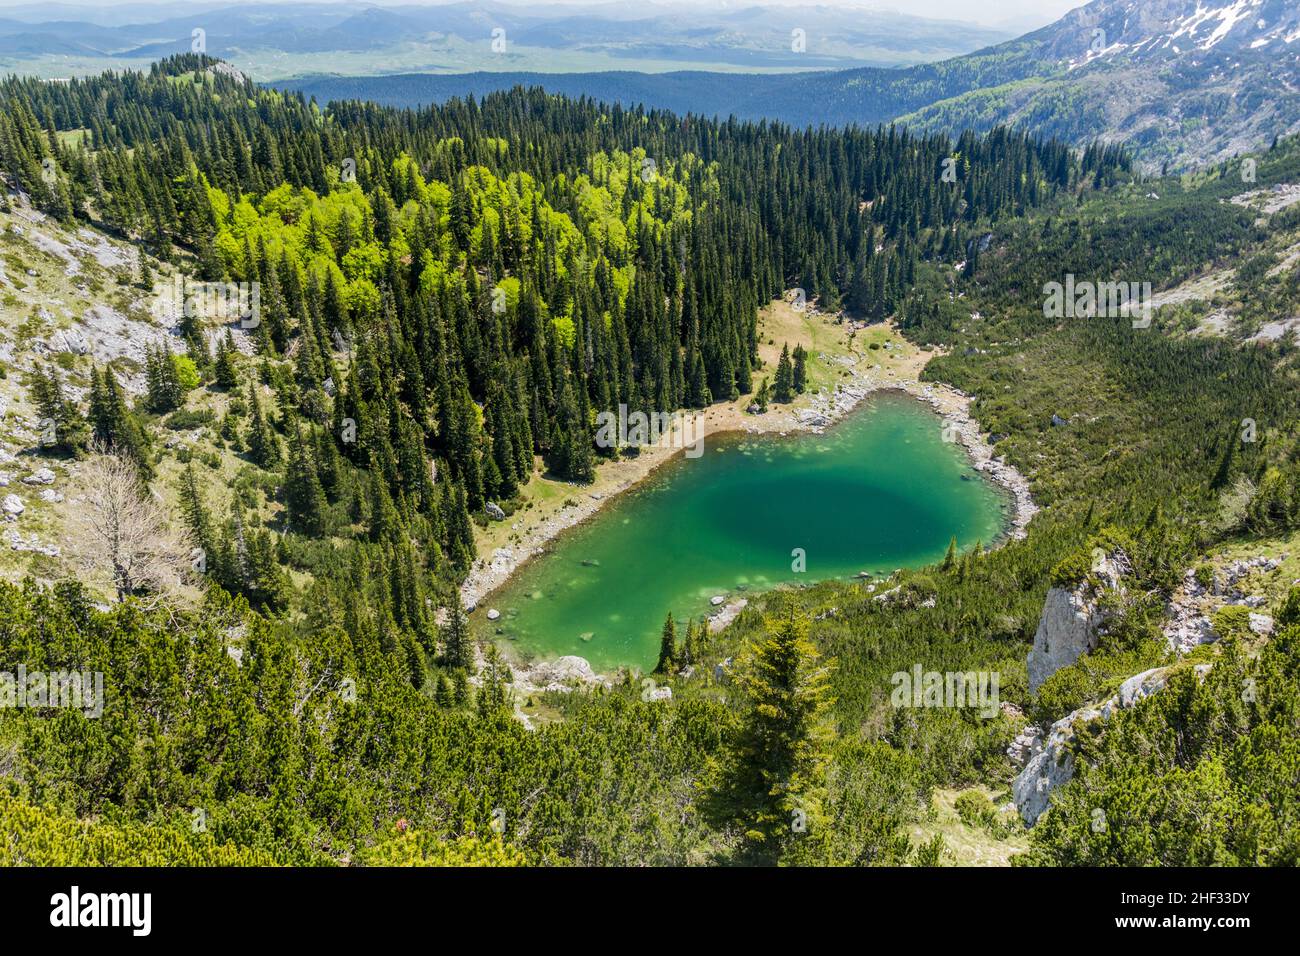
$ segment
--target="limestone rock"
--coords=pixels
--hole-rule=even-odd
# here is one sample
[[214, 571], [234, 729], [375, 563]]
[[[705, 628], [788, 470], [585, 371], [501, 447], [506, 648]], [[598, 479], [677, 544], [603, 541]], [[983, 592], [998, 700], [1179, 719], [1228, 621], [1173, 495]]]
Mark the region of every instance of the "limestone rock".
[[1021, 730], [1013, 740], [1006, 750], [1007, 756], [1015, 766], [1023, 768], [1043, 747], [1043, 730], [1036, 725], [1029, 725]]
[[539, 662], [526, 669], [516, 670], [513, 684], [517, 690], [561, 691], [566, 692], [582, 686], [609, 685], [609, 679], [595, 673], [587, 659], [574, 655], [567, 655], [552, 661]]
[[1097, 630], [1103, 620], [1102, 614], [1085, 598], [1077, 592], [1053, 587], [1048, 592], [1035, 636], [1033, 647], [1027, 659], [1030, 694], [1035, 693], [1054, 672], [1073, 663], [1081, 656], [1097, 647]]
[[[1119, 710], [1130, 708], [1166, 686], [1171, 667], [1150, 669], [1129, 678], [1121, 685], [1118, 693], [1098, 706], [1082, 708], [1071, 713], [1052, 724], [1045, 741], [1035, 742], [1024, 731], [1008, 749], [1008, 756], [1012, 756], [1012, 749], [1032, 752], [1023, 769], [1013, 782], [1012, 791], [1015, 805], [1025, 823], [1032, 826], [1049, 806], [1051, 793], [1071, 780], [1074, 772], [1074, 759], [1068, 748], [1078, 729], [1093, 720], [1106, 720]], [[1209, 671], [1211, 664], [1201, 664], [1194, 668], [1199, 680]], [[1022, 735], [1027, 738], [1017, 748]]]
[[47, 468], [42, 468], [21, 480], [26, 484], [31, 485], [48, 485], [53, 483], [56, 477], [53, 471]]
[[1048, 592], [1027, 663], [1030, 693], [1035, 693], [1053, 673], [1074, 663], [1079, 657], [1096, 649], [1099, 630], [1105, 619], [1098, 600], [1103, 592], [1120, 589], [1122, 577], [1129, 571], [1127, 556], [1117, 552], [1101, 559], [1093, 570], [1090, 582], [1085, 582], [1071, 589], [1055, 587]]
[[1266, 614], [1252, 613], [1249, 616], [1249, 621], [1248, 625], [1250, 630], [1257, 635], [1264, 636], [1271, 634], [1274, 629], [1274, 622], [1272, 617]]
[[487, 502], [485, 506], [485, 511], [490, 519], [500, 521], [505, 520], [506, 515], [502, 509], [495, 502]]
[[25, 511], [25, 507], [22, 501], [16, 495], [10, 494], [4, 498], [1, 506], [5, 514], [16, 516], [20, 515]]

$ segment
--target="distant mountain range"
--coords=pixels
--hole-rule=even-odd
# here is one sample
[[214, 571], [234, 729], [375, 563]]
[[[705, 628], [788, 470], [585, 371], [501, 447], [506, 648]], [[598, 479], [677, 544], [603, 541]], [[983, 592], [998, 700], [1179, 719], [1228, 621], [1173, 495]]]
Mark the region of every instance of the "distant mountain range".
[[1017, 39], [944, 61], [898, 69], [871, 68], [764, 76], [683, 72], [652, 75], [623, 72], [577, 73], [560, 76], [503, 72], [458, 76], [320, 77], [280, 84], [316, 96], [318, 100], [356, 98], [409, 106], [519, 85], [540, 85], [554, 92], [710, 115], [776, 119], [798, 125], [901, 122], [933, 130], [987, 129], [1001, 123], [1018, 124], [1080, 144], [1099, 138], [1130, 143], [1147, 165], [1178, 168], [1228, 158], [1244, 150], [1268, 145], [1276, 135], [1300, 131], [1300, 6], [1292, 0], [1094, 0], [1049, 26]]
[[439, 5], [375, 6], [363, 3], [278, 3], [195, 7], [175, 16], [181, 4], [139, 9], [130, 23], [95, 15], [89, 10], [54, 6], [43, 21], [33, 7], [23, 7], [18, 17], [0, 7], [0, 67], [58, 69], [62, 57], [79, 69], [103, 68], [105, 58], [129, 61], [151, 59], [189, 50], [194, 28], [205, 30], [206, 53], [229, 60], [260, 80], [277, 79], [312, 72], [375, 74], [400, 69], [441, 72], [480, 70], [662, 69], [685, 66], [752, 71], [907, 65], [945, 58], [1008, 38], [1009, 33], [966, 23], [830, 6], [801, 7], [753, 5], [725, 8], [663, 3], [528, 6], [486, 2], [462, 2]]
[[65, 76], [124, 66], [143, 67], [158, 58], [191, 48], [193, 30], [200, 29], [205, 52], [229, 61], [255, 80], [305, 92], [319, 100], [366, 99], [404, 107], [524, 85], [568, 95], [712, 116], [774, 119], [800, 126], [900, 123], [925, 130], [960, 131], [1013, 123], [1081, 145], [1096, 139], [1128, 142], [1146, 166], [1180, 168], [1221, 160], [1300, 130], [1300, 3], [1295, 0], [1096, 0], [1019, 39], [973, 25], [831, 6], [799, 7], [756, 4], [723, 9], [663, 0], [638, 4], [519, 6], [494, 2], [380, 7], [362, 3], [195, 4], [178, 16], [164, 16], [178, 5], [98, 9], [59, 4], [0, 9], [0, 71]]

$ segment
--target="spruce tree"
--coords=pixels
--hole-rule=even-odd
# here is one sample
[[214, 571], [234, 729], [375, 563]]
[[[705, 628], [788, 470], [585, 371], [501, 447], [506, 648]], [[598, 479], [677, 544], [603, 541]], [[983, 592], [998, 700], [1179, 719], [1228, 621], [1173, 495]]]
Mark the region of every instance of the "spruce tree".
[[783, 346], [776, 370], [773, 387], [773, 400], [778, 403], [790, 403], [794, 397], [794, 375], [787, 343]]
[[791, 851], [796, 841], [810, 836], [815, 844], [824, 838], [826, 822], [823, 807], [830, 732], [825, 720], [831, 701], [828, 688], [829, 675], [807, 637], [808, 622], [791, 609], [776, 620], [768, 621], [766, 636], [750, 647], [735, 676], [748, 706], [725, 768], [712, 783], [705, 809], [719, 821], [735, 824], [743, 836], [742, 859], [749, 862], [774, 863]]
[[474, 664], [474, 643], [469, 631], [469, 623], [461, 606], [459, 596], [454, 591], [446, 600], [447, 612], [446, 623], [442, 630], [443, 652], [443, 664], [449, 668], [469, 670]]
[[671, 612], [667, 617], [661, 633], [661, 642], [658, 660], [654, 673], [669, 674], [675, 670], [678, 653], [675, 622]]
[[792, 379], [793, 389], [796, 394], [802, 394], [806, 390], [807, 382], [807, 353], [802, 345], [797, 345], [793, 352], [793, 366]]

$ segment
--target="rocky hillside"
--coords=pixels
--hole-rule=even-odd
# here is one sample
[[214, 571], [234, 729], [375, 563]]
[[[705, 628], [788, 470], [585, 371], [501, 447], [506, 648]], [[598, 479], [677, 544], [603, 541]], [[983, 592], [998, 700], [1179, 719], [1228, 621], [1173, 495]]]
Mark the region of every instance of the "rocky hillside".
[[1097, 0], [1011, 46], [993, 48], [1023, 61], [1020, 78], [995, 85], [984, 84], [906, 115], [902, 121], [928, 128], [985, 127], [1002, 122], [1023, 124], [1079, 142], [1095, 137], [1130, 143], [1149, 166], [1189, 167], [1269, 145], [1273, 138], [1300, 129], [1299, 71], [1300, 7], [1282, 0], [1246, 0], [1210, 5], [1194, 0]]
[[[68, 519], [76, 514], [82, 493], [80, 462], [49, 449], [41, 417], [33, 402], [31, 373], [38, 368], [57, 367], [66, 397], [84, 403], [92, 367], [112, 366], [124, 391], [133, 399], [144, 392], [145, 350], [173, 337], [176, 318], [166, 298], [155, 298], [154, 289], [167, 283], [163, 265], [149, 258], [152, 280], [140, 282], [140, 249], [82, 225], [64, 226], [31, 207], [23, 193], [10, 191], [0, 218], [0, 577], [16, 580], [28, 575], [52, 581], [67, 571], [71, 557], [67, 552]], [[159, 424], [156, 428], [158, 454], [170, 458], [189, 437]]]

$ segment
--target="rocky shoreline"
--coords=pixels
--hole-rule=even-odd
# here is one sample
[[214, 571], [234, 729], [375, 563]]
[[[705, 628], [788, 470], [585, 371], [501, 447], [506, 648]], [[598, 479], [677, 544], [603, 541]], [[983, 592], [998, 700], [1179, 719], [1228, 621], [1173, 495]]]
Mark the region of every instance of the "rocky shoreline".
[[[849, 372], [853, 383], [838, 385], [833, 392], [823, 389], [810, 396], [810, 405], [797, 409], [775, 409], [764, 415], [727, 418], [704, 433], [706, 438], [739, 431], [755, 434], [822, 433], [874, 394], [893, 391], [904, 393], [931, 406], [943, 418], [944, 438], [964, 446], [974, 468], [1007, 492], [1011, 507], [1005, 539], [1023, 538], [1037, 508], [1032, 499], [1027, 479], [996, 454], [970, 412], [971, 396], [943, 383], [924, 383], [914, 379], [897, 379], [892, 371], [882, 378], [872, 374], [880, 365], [862, 373], [853, 357], [844, 357], [835, 361]], [[552, 540], [591, 517], [618, 494], [639, 484], [665, 463], [675, 459], [678, 452], [665, 446], [642, 453], [656, 456], [646, 468], [602, 492], [582, 493], [576, 485], [574, 502], [529, 531], [520, 546], [497, 548], [490, 557], [476, 560], [460, 589], [461, 599], [467, 610], [473, 612], [490, 593], [503, 586], [524, 563], [550, 550]]]

